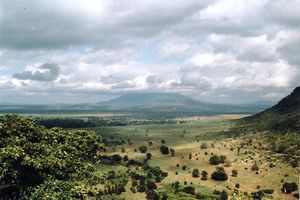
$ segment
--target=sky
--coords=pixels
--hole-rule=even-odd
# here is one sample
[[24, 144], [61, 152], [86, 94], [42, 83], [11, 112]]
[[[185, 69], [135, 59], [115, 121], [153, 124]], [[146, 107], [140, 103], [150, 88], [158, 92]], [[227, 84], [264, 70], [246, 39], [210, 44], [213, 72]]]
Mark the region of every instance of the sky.
[[166, 92], [179, 93], [201, 101], [208, 101], [222, 103], [248, 103], [260, 101], [276, 101], [288, 94], [296, 87], [300, 85], [300, 0], [147, 0], [0, 0], [0, 102], [23, 104], [72, 103], [94, 102], [103, 101], [125, 93], [144, 92]]

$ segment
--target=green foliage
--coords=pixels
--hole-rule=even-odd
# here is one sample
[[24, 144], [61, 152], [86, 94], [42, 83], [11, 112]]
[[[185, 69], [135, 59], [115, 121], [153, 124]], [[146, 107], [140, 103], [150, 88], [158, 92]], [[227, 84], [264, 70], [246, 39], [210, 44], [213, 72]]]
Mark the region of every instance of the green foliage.
[[160, 148], [161, 153], [166, 155], [169, 154], [169, 148], [166, 146], [162, 145]]
[[218, 165], [220, 162], [220, 157], [216, 155], [212, 155], [214, 156], [210, 157], [209, 162], [211, 165]]
[[[0, 116], [0, 180], [2, 187], [8, 188], [15, 192], [10, 194], [17, 197], [26, 192], [28, 198], [32, 195], [39, 197], [47, 196], [47, 191], [55, 190], [55, 188], [70, 180], [78, 180], [91, 176], [94, 170], [93, 163], [96, 162], [96, 155], [98, 151], [104, 149], [102, 139], [93, 132], [76, 130], [77, 131], [63, 130], [58, 128], [48, 129], [41, 126], [37, 126], [32, 119], [22, 117], [14, 115]], [[66, 188], [66, 191], [70, 191], [70, 195], [77, 195], [77, 193], [73, 193], [71, 189]], [[66, 184], [65, 187], [73, 187], [70, 185]], [[58, 190], [55, 195], [60, 195]], [[41, 193], [45, 189], [45, 194]]]
[[200, 172], [199, 169], [194, 169], [192, 172], [192, 177], [198, 178], [200, 176]]
[[213, 172], [211, 176], [212, 179], [218, 181], [225, 181], [229, 178], [228, 177], [223, 167], [217, 167], [217, 171]]
[[228, 199], [228, 195], [226, 191], [222, 191], [220, 195], [220, 200], [227, 200]]
[[297, 183], [293, 182], [289, 183], [284, 183], [281, 190], [282, 190], [283, 193], [290, 193], [296, 191], [298, 188]]

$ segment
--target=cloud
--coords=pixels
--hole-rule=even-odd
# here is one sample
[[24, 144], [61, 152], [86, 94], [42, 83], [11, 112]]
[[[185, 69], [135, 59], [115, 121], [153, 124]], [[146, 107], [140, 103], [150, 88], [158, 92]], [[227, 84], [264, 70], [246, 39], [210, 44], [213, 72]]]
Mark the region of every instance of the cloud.
[[15, 73], [13, 76], [14, 78], [22, 80], [26, 80], [45, 81], [53, 81], [57, 79], [59, 75], [60, 71], [60, 69], [58, 65], [53, 63], [46, 63], [42, 65], [35, 71], [26, 71], [19, 73]]
[[0, 97], [7, 99], [13, 94], [11, 98], [17, 101], [18, 97], [28, 100], [30, 95], [35, 96], [42, 95], [50, 97], [41, 99], [50, 99], [55, 96], [68, 102], [80, 97], [82, 102], [84, 94], [88, 94], [85, 99], [88, 101], [128, 91], [146, 91], [177, 92], [203, 100], [226, 101], [251, 101], [278, 98], [285, 95], [294, 87], [300, 84], [300, 40], [299, 0], [242, 0], [238, 1], [232, 0], [176, 0], [164, 2], [157, 0], [145, 0], [141, 1], [131, 0], [90, 0], [86, 2], [79, 0], [52, 1], [34, 0], [21, 1], [15, 0], [0, 0]]

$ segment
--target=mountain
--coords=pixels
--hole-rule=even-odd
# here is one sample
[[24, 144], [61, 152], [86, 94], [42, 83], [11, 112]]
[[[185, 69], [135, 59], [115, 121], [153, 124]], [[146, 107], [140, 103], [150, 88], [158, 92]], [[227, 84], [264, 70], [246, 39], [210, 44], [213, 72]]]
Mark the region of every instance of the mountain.
[[300, 132], [300, 85], [291, 92], [291, 94], [280, 100], [277, 104], [270, 108], [264, 111], [249, 117], [247, 117], [241, 120], [242, 124], [244, 123], [245, 127], [250, 126], [254, 127], [258, 130], [264, 130], [285, 131], [285, 132], [289, 131], [293, 131]]
[[270, 106], [264, 103], [259, 103], [239, 105], [220, 104], [214, 103], [200, 102], [191, 98], [175, 93], [127, 93], [105, 102], [99, 102], [95, 104], [63, 104], [41, 105], [0, 105], [0, 113], [19, 113], [34, 114], [32, 113], [41, 114], [57, 114], [61, 113], [68, 114], [74, 113], [78, 114], [83, 113], [100, 113], [104, 112], [123, 113], [130, 113], [155, 116], [162, 116], [166, 115], [170, 116], [187, 115], [205, 115], [228, 114], [251, 114], [260, 112]]
[[202, 102], [197, 101], [189, 97], [184, 96], [180, 94], [174, 93], [127, 93], [129, 94], [124, 94], [119, 97], [110, 100], [106, 102], [100, 102], [97, 104], [106, 107], [106, 109], [118, 111], [119, 110], [137, 113], [152, 114], [175, 114], [202, 115], [225, 114], [256, 113], [268, 107], [270, 105], [262, 104], [233, 105], [225, 104], [221, 104]]
[[103, 104], [108, 105], [113, 105], [117, 106], [121, 105], [142, 106], [156, 105], [169, 104], [176, 104], [178, 105], [196, 103], [198, 102], [188, 97], [175, 93], [128, 93], [130, 94], [125, 94], [117, 98], [108, 101]]

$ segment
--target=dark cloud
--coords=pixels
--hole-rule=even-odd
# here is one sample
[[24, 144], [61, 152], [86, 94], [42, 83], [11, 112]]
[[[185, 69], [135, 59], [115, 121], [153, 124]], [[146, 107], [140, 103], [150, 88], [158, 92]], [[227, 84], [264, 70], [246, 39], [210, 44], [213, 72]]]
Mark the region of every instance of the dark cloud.
[[60, 69], [58, 65], [53, 63], [45, 63], [39, 67], [37, 71], [33, 72], [34, 71], [25, 71], [20, 73], [16, 73], [12, 76], [15, 78], [22, 80], [26, 80], [45, 81], [53, 81], [57, 79], [59, 75], [60, 71]]

